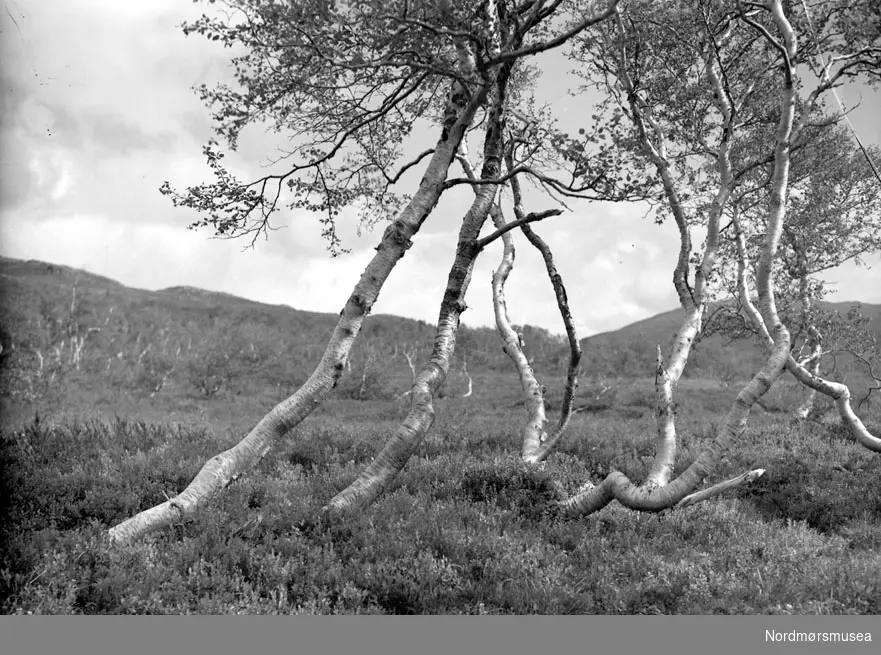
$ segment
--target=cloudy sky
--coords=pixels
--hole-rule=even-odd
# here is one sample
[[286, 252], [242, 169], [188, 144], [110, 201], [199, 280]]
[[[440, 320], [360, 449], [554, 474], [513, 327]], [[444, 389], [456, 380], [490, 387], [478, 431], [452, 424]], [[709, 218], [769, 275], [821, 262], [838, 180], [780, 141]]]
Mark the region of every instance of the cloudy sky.
[[[374, 249], [382, 231], [358, 233], [352, 216], [340, 228], [351, 254], [331, 260], [320, 237], [320, 224], [309, 213], [285, 211], [276, 222], [282, 228], [248, 250], [243, 242], [212, 239], [209, 233], [186, 230], [195, 215], [176, 209], [157, 190], [165, 179], [180, 188], [210, 179], [200, 151], [210, 134], [209, 114], [190, 89], [195, 84], [227, 78], [229, 51], [198, 36], [185, 37], [177, 25], [202, 13], [204, 6], [183, 0], [4, 0], [0, 21], [0, 79], [3, 91], [0, 119], [0, 255], [71, 265], [146, 289], [191, 285], [312, 311], [339, 312]], [[573, 212], [535, 228], [553, 246], [581, 336], [616, 328], [677, 306], [670, 279], [678, 242], [672, 225], [657, 226], [636, 206], [572, 204]], [[425, 226], [383, 290], [373, 311], [434, 321], [453, 254], [457, 227], [469, 199], [461, 192], [446, 200]], [[518, 236], [518, 263], [508, 285], [511, 320], [563, 331], [540, 257]], [[492, 325], [490, 278], [501, 251], [490, 247], [476, 267], [464, 320], [469, 325]], [[881, 259], [875, 257], [871, 271], [847, 268], [833, 276], [839, 289], [834, 299], [881, 303]], [[242, 179], [260, 173], [259, 162], [281, 144], [258, 132], [242, 142], [238, 156], [229, 160]], [[847, 102], [864, 101], [853, 119], [863, 140], [881, 144], [881, 96], [844, 92]], [[544, 79], [545, 99], [558, 105], [563, 122], [577, 127], [578, 111], [566, 94], [569, 79], [559, 72]], [[534, 211], [548, 208], [537, 199]]]

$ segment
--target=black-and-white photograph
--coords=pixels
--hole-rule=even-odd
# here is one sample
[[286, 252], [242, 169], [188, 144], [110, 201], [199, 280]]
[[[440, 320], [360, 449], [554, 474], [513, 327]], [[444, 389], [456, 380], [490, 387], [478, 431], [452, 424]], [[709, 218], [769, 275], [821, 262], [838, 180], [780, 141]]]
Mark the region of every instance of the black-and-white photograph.
[[[18, 615], [879, 615], [881, 606], [881, 4], [876, 0], [129, 0], [4, 0], [0, 24], [0, 540], [0, 614]], [[815, 641], [872, 641], [870, 632], [812, 632]], [[783, 628], [755, 636], [764, 643], [789, 639]]]

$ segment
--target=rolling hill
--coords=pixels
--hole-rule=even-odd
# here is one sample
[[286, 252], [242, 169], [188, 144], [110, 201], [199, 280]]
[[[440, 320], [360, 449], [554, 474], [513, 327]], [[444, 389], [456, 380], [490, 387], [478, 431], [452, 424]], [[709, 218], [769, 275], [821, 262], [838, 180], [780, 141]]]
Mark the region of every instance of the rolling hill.
[[[582, 340], [583, 351], [593, 353], [594, 358], [605, 357], [602, 366], [630, 374], [645, 370], [655, 362], [658, 343], [666, 355], [671, 339], [681, 325], [683, 311], [677, 308], [625, 326], [615, 331], [601, 333]], [[718, 376], [722, 371], [733, 372], [736, 378], [743, 379], [752, 373], [761, 363], [763, 358], [761, 350], [750, 340], [733, 341], [724, 335], [709, 329], [710, 333], [700, 336], [694, 345], [685, 376]], [[822, 310], [844, 317], [855, 308], [867, 320], [866, 327], [870, 335], [874, 336], [876, 343], [881, 344], [881, 304], [874, 304], [854, 302], [824, 302], [819, 304]], [[710, 307], [706, 314], [710, 319], [705, 321], [705, 331], [717, 306]], [[845, 357], [841, 362], [843, 366], [848, 367]]]
[[[595, 344], [614, 344], [623, 343], [636, 338], [665, 344], [681, 324], [682, 311], [679, 307], [633, 323], [614, 331], [599, 333], [586, 338], [582, 343], [589, 342]], [[820, 304], [825, 310], [837, 312], [844, 315], [853, 308], [858, 308], [861, 314], [869, 319], [869, 328], [881, 338], [881, 304], [862, 303], [854, 301], [845, 302], [824, 302]], [[707, 315], [712, 313], [712, 307]]]
[[[131, 288], [103, 276], [51, 263], [0, 258], [0, 342], [2, 346], [0, 395], [36, 394], [39, 389], [78, 379], [80, 386], [111, 383], [115, 388], [151, 394], [173, 385], [199, 396], [252, 393], [258, 389], [293, 390], [303, 382], [317, 363], [338, 317], [334, 314], [303, 311], [284, 305], [268, 305], [222, 293], [182, 286], [155, 291]], [[425, 322], [388, 315], [368, 316], [350, 359], [352, 381], [342, 384], [341, 393], [356, 393], [344, 384], [356, 385], [360, 394], [369, 374], [378, 389], [393, 378], [406, 385], [410, 372], [404, 353], [415, 354], [418, 362], [429, 354], [434, 328]], [[583, 377], [652, 377], [658, 343], [665, 350], [679, 323], [681, 310], [672, 310], [615, 330], [583, 339]], [[762, 358], [756, 347], [730, 343], [717, 334], [697, 342], [685, 377], [747, 377]], [[466, 358], [470, 373], [512, 372], [512, 365], [502, 351], [495, 329], [462, 326], [454, 369]], [[523, 326], [528, 353], [539, 375], [562, 376], [565, 370], [568, 352], [562, 339], [539, 328]], [[875, 333], [881, 337], [881, 305], [861, 305]], [[845, 313], [855, 303], [832, 303], [829, 308]]]

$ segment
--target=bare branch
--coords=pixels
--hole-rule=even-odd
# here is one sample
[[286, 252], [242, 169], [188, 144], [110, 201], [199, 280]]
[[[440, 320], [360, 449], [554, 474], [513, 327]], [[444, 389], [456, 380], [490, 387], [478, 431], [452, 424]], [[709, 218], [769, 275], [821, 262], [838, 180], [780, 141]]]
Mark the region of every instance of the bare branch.
[[561, 215], [563, 211], [559, 209], [552, 209], [539, 212], [533, 212], [516, 220], [506, 224], [499, 228], [489, 235], [477, 241], [475, 246], [479, 249], [482, 249], [509, 231], [518, 227], [525, 226], [530, 223], [542, 220], [551, 216]]
[[765, 473], [765, 469], [756, 469], [744, 473], [731, 479], [718, 483], [700, 491], [690, 494], [677, 503], [673, 509], [681, 509], [690, 506], [721, 494], [728, 490], [746, 485], [755, 481]]
[[532, 45], [513, 51], [505, 53], [491, 59], [485, 64], [488, 68], [507, 61], [511, 61], [552, 49], [564, 44], [574, 36], [582, 32], [589, 27], [596, 24], [617, 13], [619, 0], [613, 0], [608, 8], [599, 14], [588, 18], [578, 23], [569, 30], [550, 40]]
[[770, 44], [774, 48], [780, 52], [784, 60], [784, 73], [786, 77], [787, 84], [792, 84], [792, 79], [791, 48], [789, 48], [780, 41], [771, 35], [769, 31], [764, 26], [750, 18], [746, 11], [741, 14], [742, 20], [756, 29]]
[[426, 157], [432, 155], [436, 150], [432, 148], [420, 153], [417, 157], [406, 164], [392, 177], [388, 177], [385, 173], [384, 169], [381, 169], [386, 178], [389, 185], [394, 185], [407, 170], [417, 165]]
[[[554, 290], [559, 311], [565, 327], [570, 348], [570, 355], [566, 383], [557, 426], [554, 430], [529, 457], [528, 461], [539, 462], [547, 458], [564, 434], [573, 413], [574, 399], [578, 383], [577, 375], [582, 353], [573, 321], [563, 280], [556, 268], [550, 248], [526, 223], [521, 223], [521, 229], [528, 240], [542, 254], [548, 275]], [[523, 216], [522, 195], [518, 178], [514, 177], [511, 182], [514, 199], [514, 212], [519, 221]], [[508, 157], [509, 168], [513, 162], [513, 157], [509, 152]]]

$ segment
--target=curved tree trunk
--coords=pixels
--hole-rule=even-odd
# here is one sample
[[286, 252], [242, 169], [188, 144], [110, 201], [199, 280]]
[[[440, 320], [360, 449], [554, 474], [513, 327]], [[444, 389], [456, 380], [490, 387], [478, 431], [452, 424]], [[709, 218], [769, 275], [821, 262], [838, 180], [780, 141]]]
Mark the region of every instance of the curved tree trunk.
[[881, 453], [881, 438], [872, 435], [865, 425], [853, 410], [850, 403], [851, 395], [849, 387], [845, 384], [826, 380], [811, 372], [797, 362], [790, 356], [786, 364], [786, 369], [794, 375], [799, 382], [808, 387], [830, 397], [834, 400], [840, 416], [843, 422], [850, 430], [856, 441], [869, 450]]
[[[443, 116], [441, 134], [415, 196], [385, 232], [375, 254], [347, 302], [318, 367], [299, 390], [268, 413], [249, 434], [234, 447], [210, 459], [185, 490], [165, 503], [144, 511], [109, 530], [109, 539], [124, 544], [191, 514], [270, 451], [273, 442], [295, 426], [321, 402], [345, 369], [350, 348], [386, 279], [445, 190], [447, 174], [463, 136], [491, 90], [496, 89], [500, 100], [491, 111], [486, 143], [500, 143], [502, 137], [504, 90], [512, 67], [521, 58], [559, 46], [582, 31], [613, 14], [618, 0], [551, 39], [522, 48], [524, 35], [554, 13], [539, 4], [515, 15], [504, 5], [491, 0], [480, 6], [480, 39], [452, 34], [460, 66], [458, 78], [452, 84]], [[437, 382], [445, 376], [455, 337], [459, 314], [466, 308], [461, 297], [468, 285], [473, 259], [482, 247], [471, 228], [479, 230], [495, 195], [497, 185], [486, 185], [466, 218], [459, 250], [442, 308], [435, 353], [414, 387], [410, 414], [397, 435], [366, 474], [332, 502], [333, 507], [357, 505], [376, 495], [405, 461], [431, 421], [432, 411], [430, 398]], [[500, 159], [488, 149], [484, 165], [488, 177], [498, 176]]]
[[[489, 211], [493, 223], [503, 242], [502, 260], [492, 275], [492, 289], [493, 307], [496, 325], [503, 342], [503, 350], [514, 363], [521, 380], [521, 385], [526, 395], [525, 405], [527, 410], [527, 418], [521, 437], [524, 453], [528, 444], [540, 443], [545, 434], [546, 415], [542, 389], [521, 347], [521, 338], [515, 331], [509, 320], [504, 295], [504, 285], [513, 267], [515, 256], [513, 240], [499, 204], [494, 202]], [[477, 179], [473, 166], [469, 159], [466, 142], [462, 142], [458, 159], [467, 177], [473, 180]], [[512, 166], [508, 163], [509, 171]]]
[[[811, 353], [809, 357], [800, 363], [801, 366], [810, 366], [809, 372], [814, 376], [818, 376], [820, 369], [820, 361], [822, 354], [822, 338], [816, 327], [812, 324], [810, 314], [812, 304], [808, 288], [808, 276], [803, 267], [800, 279], [800, 295], [802, 323], [806, 328], [808, 336], [807, 344], [810, 348]], [[792, 412], [795, 418], [804, 420], [808, 419], [814, 407], [817, 390], [808, 387], [804, 398], [797, 408]], [[803, 260], [803, 254], [796, 248], [799, 259]]]
[[211, 458], [184, 491], [165, 502], [146, 510], [110, 529], [109, 538], [116, 543], [128, 543], [190, 515], [265, 456], [275, 442], [303, 420], [327, 395], [344, 371], [350, 349], [381, 288], [396, 264], [412, 244], [411, 240], [435, 207], [442, 193], [449, 168], [455, 157], [458, 146], [479, 107], [483, 104], [488, 90], [487, 85], [480, 86], [472, 94], [462, 82], [454, 82], [448, 98], [442, 137], [438, 142], [415, 195], [398, 217], [385, 231], [376, 254], [367, 266], [344, 307], [320, 362], [308, 380], [291, 396], [277, 405], [235, 446]]
[[[557, 425], [549, 436], [543, 432], [539, 441], [529, 443], [524, 439], [522, 457], [527, 463], [539, 463], [545, 461], [563, 436], [573, 413], [575, 394], [578, 384], [577, 376], [582, 354], [569, 307], [567, 293], [562, 279], [556, 267], [550, 248], [544, 240], [536, 234], [528, 224], [524, 223], [520, 227], [528, 241], [541, 253], [549, 279], [553, 288], [559, 312], [564, 324], [570, 349], [570, 354], [565, 387], [560, 409], [560, 415]], [[515, 176], [511, 181], [514, 203], [515, 218], [520, 222], [524, 217], [519, 179]], [[541, 393], [542, 417], [544, 408], [544, 388], [538, 387]], [[513, 167], [513, 161], [509, 161], [509, 169]]]
[[[512, 357], [519, 369], [523, 368], [521, 361], [526, 363], [526, 369], [521, 370], [521, 377], [527, 397], [527, 407], [531, 401], [536, 413], [529, 416], [529, 424], [536, 426], [539, 417], [541, 432], [536, 442], [536, 432], [524, 431], [521, 457], [528, 463], [539, 463], [545, 461], [564, 435], [574, 409], [575, 392], [578, 386], [578, 370], [582, 354], [569, 307], [567, 293], [561, 276], [556, 267], [551, 250], [547, 243], [533, 231], [530, 225], [524, 222], [525, 214], [519, 178], [515, 175], [511, 180], [515, 219], [521, 223], [521, 230], [531, 244], [541, 253], [548, 277], [553, 287], [558, 309], [566, 331], [570, 352], [566, 383], [560, 409], [560, 415], [557, 425], [549, 436], [545, 431], [546, 420], [545, 413], [544, 387], [539, 385], [537, 397], [533, 385], [525, 386], [530, 376], [534, 377], [531, 367], [522, 352], [522, 343], [510, 344], [521, 352], [522, 358]], [[507, 155], [507, 170], [514, 170], [513, 153], [509, 151]], [[503, 290], [505, 279], [501, 279], [499, 293], [503, 303]], [[503, 335], [503, 331], [497, 315], [497, 326]], [[510, 262], [513, 266], [513, 243]], [[494, 279], [494, 306], [496, 288]], [[506, 310], [502, 317], [507, 320]], [[534, 402], [540, 403], [540, 409]]]
[[[786, 368], [800, 383], [833, 399], [843, 422], [850, 430], [855, 439], [866, 448], [875, 452], [881, 452], [881, 438], [873, 436], [853, 410], [850, 403], [851, 394], [849, 388], [844, 384], [825, 380], [795, 360], [790, 353], [786, 362]], [[748, 261], [744, 235], [736, 214], [733, 221], [738, 253], [738, 290], [745, 313], [755, 327], [766, 350], [770, 351], [775, 345], [774, 340], [769, 333], [762, 317], [751, 302], [745, 273], [748, 265]]]
[[662, 487], [635, 486], [623, 473], [616, 471], [609, 474], [599, 486], [591, 487], [560, 504], [567, 515], [577, 516], [594, 513], [613, 500], [617, 500], [630, 509], [642, 511], [655, 512], [672, 507], [687, 497], [703, 480], [714, 472], [719, 462], [730, 447], [745, 431], [750, 410], [757, 399], [764, 395], [783, 370], [788, 355], [789, 335], [782, 323], [778, 323], [777, 334], [779, 341], [764, 367], [759, 372], [739, 393], [716, 438], [687, 469], [674, 480]]
[[[834, 399], [843, 423], [848, 426], [856, 440], [865, 447], [875, 452], [881, 452], [881, 440], [871, 434], [850, 406], [850, 390], [846, 385], [825, 380], [807, 370], [790, 355], [786, 362], [786, 369], [794, 375], [799, 382]], [[767, 317], [756, 311], [750, 300], [745, 278], [746, 252], [742, 231], [736, 222], [739, 262], [739, 292], [746, 312], [758, 331], [761, 339], [767, 349], [776, 348], [776, 338], [769, 334], [767, 327]], [[774, 20], [784, 36], [788, 58], [787, 64], [792, 61], [792, 53], [795, 48], [792, 30], [785, 18], [780, 0], [774, 0], [769, 4]], [[812, 92], [807, 107], [803, 109], [800, 121], [791, 132], [790, 141], [797, 138], [807, 123], [808, 109], [815, 105], [820, 91], [831, 88], [832, 80], [825, 74], [823, 83]], [[775, 167], [774, 189], [777, 190], [777, 176]], [[791, 81], [793, 73], [791, 66], [787, 73]], [[778, 133], [778, 152], [780, 146]], [[774, 195], [771, 202], [775, 202]]]
[[[581, 354], [568, 306], [568, 302], [562, 280], [557, 271], [549, 248], [529, 227], [522, 206], [522, 197], [518, 179], [515, 174], [510, 180], [514, 198], [514, 210], [517, 221], [510, 225], [506, 223], [500, 205], [494, 204], [490, 211], [496, 230], [503, 240], [503, 250], [502, 259], [492, 277], [493, 306], [497, 329], [503, 342], [503, 350], [513, 362], [518, 373], [525, 396], [527, 415], [521, 437], [521, 457], [527, 463], [538, 463], [545, 459], [562, 436], [573, 412], [574, 394], [577, 383], [577, 370]], [[550, 438], [546, 431], [547, 420], [543, 386], [538, 382], [531, 365], [523, 350], [522, 336], [514, 330], [509, 318], [504, 293], [504, 287], [515, 261], [515, 250], [510, 229], [518, 223], [532, 244], [542, 253], [570, 341], [570, 361], [559, 423]], [[460, 160], [467, 176], [473, 178], [473, 170], [467, 158], [467, 153], [463, 153]], [[510, 150], [506, 155], [506, 164], [509, 171], [515, 168]], [[551, 215], [558, 212], [553, 210], [543, 215]]]
[[[478, 236], [494, 203], [498, 188], [498, 184], [483, 184], [476, 189], [475, 198], [464, 219], [459, 235], [456, 256], [448, 277], [447, 287], [441, 305], [432, 355], [420, 372], [411, 390], [411, 407], [408, 414], [382, 450], [354, 482], [325, 505], [324, 511], [342, 510], [366, 506], [379, 495], [402, 469], [433, 423], [434, 417], [433, 399], [435, 394], [445, 380], [451, 364], [461, 313], [466, 310], [465, 298], [476, 259], [481, 249], [478, 243]], [[511, 67], [504, 67], [495, 84], [492, 107], [487, 120], [487, 130], [484, 145], [484, 161], [480, 177], [485, 180], [497, 179], [500, 173], [505, 121], [506, 93]]]
[[[682, 502], [715, 469], [727, 450], [744, 431], [752, 405], [766, 392], [781, 374], [789, 358], [790, 334], [778, 315], [773, 289], [772, 272], [783, 226], [790, 160], [790, 140], [794, 123], [796, 96], [791, 62], [795, 53], [794, 36], [790, 25], [783, 14], [779, 0], [772, 2], [772, 14], [782, 36], [785, 51], [784, 82], [780, 98], [780, 114], [775, 141], [774, 168], [767, 229], [757, 271], [757, 282], [761, 315], [766, 325], [772, 325], [773, 345], [765, 365], [739, 393], [716, 438], [682, 474], [665, 486], [644, 485], [637, 487], [621, 472], [613, 471], [597, 486], [589, 485], [584, 491], [560, 503], [563, 511], [570, 515], [583, 515], [596, 512], [614, 499], [629, 508], [642, 511], [657, 512]], [[682, 240], [686, 234], [680, 230]]]
[[[500, 204], [494, 203], [489, 210], [496, 232], [482, 240], [486, 244], [499, 235], [503, 241], [502, 259], [492, 277], [493, 306], [497, 329], [503, 341], [503, 350], [513, 362], [521, 380], [521, 386], [526, 396], [525, 403], [527, 417], [521, 437], [521, 456], [525, 462], [537, 462], [545, 459], [563, 432], [571, 416], [578, 363], [581, 353], [573, 327], [561, 278], [556, 271], [550, 251], [544, 242], [528, 229], [527, 218], [522, 208], [522, 197], [516, 174], [510, 180], [514, 198], [514, 209], [517, 220], [515, 224], [506, 224]], [[504, 286], [513, 267], [515, 256], [515, 249], [510, 231], [517, 223], [542, 253], [551, 279], [570, 339], [570, 345], [574, 343], [567, 380], [567, 385], [558, 426], [551, 438], [547, 438], [545, 427], [547, 423], [544, 396], [544, 387], [539, 383], [523, 350], [522, 338], [513, 328], [508, 315], [504, 292]], [[463, 142], [459, 159], [467, 177], [475, 181], [476, 177]], [[510, 149], [506, 154], [506, 164], [509, 171], [514, 169]], [[551, 216], [559, 211], [553, 210], [542, 214]]]
[[[819, 379], [820, 363], [822, 352], [822, 347], [818, 332], [814, 326], [809, 326], [808, 330], [810, 334], [811, 356], [804, 361], [799, 363], [799, 366], [806, 367], [811, 367], [806, 369], [811, 376]], [[809, 386], [806, 391], [805, 397], [793, 413], [793, 417], [804, 420], [809, 418], [814, 408], [817, 390]]]
[[570, 311], [566, 290], [562, 278], [557, 269], [549, 245], [525, 223], [520, 228], [532, 245], [540, 251], [544, 260], [547, 273], [555, 293], [558, 309], [563, 320], [569, 346], [569, 359], [563, 396], [561, 401], [560, 414], [556, 427], [543, 441], [539, 447], [524, 459], [528, 462], [540, 463], [547, 459], [564, 435], [574, 411], [575, 394], [578, 387], [578, 371], [582, 356], [582, 352]]
[[[718, 248], [720, 219], [735, 182], [729, 156], [734, 111], [723, 88], [714, 49], [706, 55], [707, 78], [713, 87], [723, 120], [721, 137], [716, 158], [716, 165], [720, 178], [719, 186], [709, 210], [706, 242], [701, 262], [695, 273], [694, 289], [689, 285], [689, 261], [692, 247], [690, 225], [671, 171], [671, 163], [665, 146], [666, 134], [636, 92], [636, 88], [625, 66], [625, 52], [620, 48], [616, 75], [623, 85], [643, 149], [658, 172], [664, 193], [680, 235], [680, 248], [672, 280], [684, 313], [683, 321], [672, 341], [665, 363], [659, 344], [655, 383], [657, 438], [657, 452], [643, 485], [648, 491], [666, 485], [672, 473], [677, 449], [674, 391], [687, 363], [692, 345], [701, 331], [706, 299], [706, 284], [714, 266]], [[618, 34], [623, 44], [625, 36], [624, 22], [618, 15]]]
[[[546, 416], [543, 387], [536, 378], [532, 367], [523, 351], [521, 337], [514, 329], [509, 319], [504, 292], [504, 286], [515, 262], [515, 250], [511, 233], [506, 231], [502, 236], [504, 249], [501, 261], [492, 276], [493, 307], [496, 325], [503, 342], [503, 351], [513, 362], [520, 378], [521, 386], [525, 395], [525, 406], [527, 413], [527, 418], [523, 426], [521, 437], [521, 457], [527, 461], [540, 446], [546, 436]], [[502, 229], [506, 224], [500, 207], [494, 206], [492, 212], [492, 219], [497, 229]]]

